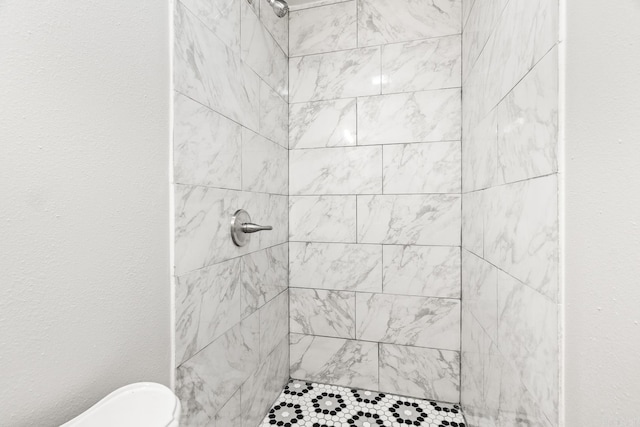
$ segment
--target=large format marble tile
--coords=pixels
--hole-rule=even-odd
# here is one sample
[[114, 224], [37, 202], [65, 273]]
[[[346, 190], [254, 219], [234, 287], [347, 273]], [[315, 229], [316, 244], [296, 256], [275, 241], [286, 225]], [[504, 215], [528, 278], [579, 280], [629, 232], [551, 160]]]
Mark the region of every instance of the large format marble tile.
[[196, 16], [222, 41], [231, 49], [239, 53], [240, 47], [240, 2], [233, 0], [180, 0], [180, 2]]
[[460, 298], [461, 283], [460, 272], [460, 249], [456, 247], [428, 247], [384, 245], [383, 250], [383, 285], [384, 293], [393, 294], [448, 298]]
[[284, 147], [288, 147], [288, 128], [289, 124], [288, 117], [288, 113], [289, 107], [287, 102], [266, 83], [261, 81], [260, 88], [260, 134]]
[[380, 360], [379, 387], [380, 391], [446, 402], [458, 403], [460, 399], [460, 361], [459, 352], [443, 350], [386, 344], [380, 344]]
[[260, 308], [287, 289], [288, 285], [287, 271], [288, 269], [288, 246], [285, 244], [252, 253], [242, 257], [241, 262], [242, 271], [241, 276], [242, 297], [241, 298], [241, 312], [243, 316], [249, 315]]
[[263, 362], [267, 357], [289, 333], [289, 298], [288, 291], [284, 291], [267, 303], [259, 310], [260, 326], [260, 358]]
[[291, 195], [353, 194], [382, 194], [382, 147], [352, 147], [322, 148], [302, 150], [292, 150], [289, 155], [289, 190]]
[[259, 239], [261, 248], [266, 248], [285, 243], [288, 241], [288, 214], [289, 210], [288, 205], [288, 195], [267, 195], [268, 199], [268, 208], [264, 211], [255, 211], [252, 215], [252, 220], [259, 224], [264, 224], [273, 226], [273, 230], [260, 233]]
[[241, 426], [242, 420], [241, 393], [239, 389], [216, 415], [213, 419], [213, 427], [236, 426]]
[[305, 241], [351, 243], [356, 243], [356, 196], [290, 196], [289, 201], [290, 210], [289, 217], [289, 237], [291, 241]]
[[487, 213], [485, 229], [485, 242], [484, 246], [485, 258], [493, 264], [555, 301], [558, 296], [558, 240], [559, 236], [558, 225], [558, 187], [557, 176], [554, 175], [493, 188], [486, 192], [487, 202]]
[[370, 48], [356, 49], [299, 57], [290, 59], [289, 64], [290, 102], [293, 103], [372, 95], [379, 94], [381, 89], [381, 83], [380, 48]]
[[248, 380], [242, 386], [241, 390], [242, 422], [241, 427], [253, 427], [258, 426], [267, 412], [282, 390], [289, 378], [289, 343], [286, 336], [277, 345]]
[[382, 47], [382, 68], [383, 84], [382, 89], [383, 93], [389, 93], [408, 92], [457, 87], [461, 87], [461, 37], [457, 35], [416, 41], [386, 45]]
[[475, 191], [477, 192], [466, 193], [462, 195], [462, 247], [467, 250], [481, 257], [484, 256], [484, 225], [486, 213], [484, 209], [484, 191]]
[[288, 150], [285, 148], [243, 127], [242, 134], [242, 186], [244, 191], [261, 192], [265, 192], [274, 194], [287, 195], [288, 191], [288, 177], [287, 173], [288, 163]]
[[337, 243], [312, 243], [292, 242], [288, 244], [290, 249], [289, 264], [289, 282], [291, 287], [368, 292], [382, 292], [382, 246], [376, 245], [343, 244]]
[[241, 266], [239, 258], [228, 261], [181, 276], [176, 279], [176, 357], [178, 364], [188, 359], [239, 322], [241, 318], [239, 309], [240, 305], [241, 289], [240, 284]]
[[289, 149], [317, 148], [339, 146], [356, 146], [357, 131], [356, 120], [356, 99], [341, 99], [332, 101], [319, 101], [307, 103], [291, 104], [289, 110]]
[[357, 205], [358, 242], [366, 243], [436, 245], [453, 246], [460, 246], [461, 208], [461, 196], [449, 195], [414, 195], [390, 196], [358, 196]]
[[498, 341], [501, 353], [512, 363], [526, 388], [549, 420], [558, 419], [558, 356], [559, 350], [558, 339], [558, 311], [556, 303], [515, 279], [500, 271], [498, 278], [498, 300], [499, 320]]
[[439, 90], [358, 98], [358, 145], [407, 143], [414, 142], [428, 142], [461, 140], [461, 94], [460, 89], [443, 89]]
[[414, 346], [453, 350], [460, 350], [460, 301], [452, 299], [432, 298], [378, 294], [357, 293], [356, 298], [356, 337], [363, 340]]
[[[289, 17], [279, 18], [273, 11], [271, 7], [265, 7], [260, 10], [259, 17], [264, 26], [287, 56], [289, 55]], [[254, 0], [254, 3], [261, 3], [257, 0]]]
[[397, 144], [384, 146], [383, 183], [384, 194], [454, 193], [461, 193], [461, 144], [457, 142], [418, 143], [412, 144]]
[[230, 330], [179, 367], [176, 373], [176, 393], [182, 404], [182, 416], [181, 425], [199, 426], [207, 425], [210, 421], [258, 367], [259, 355], [259, 325], [258, 316], [251, 316]]
[[431, 1], [417, 0], [360, 0], [358, 14], [358, 36], [359, 46], [366, 46], [421, 39], [461, 33], [461, 0], [435, 0]]
[[468, 76], [480, 54], [485, 46], [489, 37], [496, 26], [508, 1], [508, 0], [486, 0], [469, 11], [468, 20], [463, 32], [462, 54], [463, 70], [463, 81]]
[[372, 390], [378, 390], [378, 343], [294, 334], [291, 334], [291, 378], [322, 382], [330, 384], [364, 388]]
[[176, 94], [174, 106], [174, 138], [173, 142], [174, 164], [174, 175], [176, 183], [219, 187], [231, 189], [241, 189], [241, 126], [208, 108], [180, 94]]
[[356, 0], [341, 3], [292, 12], [290, 14], [290, 57], [357, 48], [357, 19]]
[[465, 27], [465, 31], [466, 31], [466, 27], [469, 16], [472, 10], [472, 8], [475, 2], [475, 0], [462, 0], [462, 9], [463, 27]]
[[462, 189], [465, 192], [486, 188], [497, 184], [497, 147], [498, 133], [497, 110], [494, 109], [478, 124], [467, 133], [466, 132], [462, 142]]
[[241, 46], [242, 60], [250, 67], [266, 82], [277, 92], [286, 99], [288, 92], [288, 63], [286, 55], [260, 21], [257, 15], [245, 1], [242, 1], [242, 10], [241, 23], [242, 27], [241, 36]]
[[559, 131], [558, 124], [558, 55], [555, 49], [546, 55], [524, 79], [512, 90], [498, 106], [498, 125], [499, 131], [497, 148], [499, 177], [500, 181], [506, 183], [532, 178], [557, 172], [557, 156]]
[[486, 261], [463, 249], [462, 254], [462, 293], [464, 297], [462, 301], [463, 308], [472, 314], [488, 336], [497, 343], [498, 317], [497, 307], [498, 291], [498, 269]]
[[259, 122], [259, 77], [243, 63], [233, 49], [228, 47], [209, 29], [180, 3], [177, 2], [174, 24], [175, 31], [174, 44], [174, 80], [175, 90], [201, 103], [247, 127], [257, 130]]
[[355, 292], [330, 291], [310, 289], [291, 288], [290, 293], [290, 324], [291, 332], [294, 333], [342, 338], [355, 338]]

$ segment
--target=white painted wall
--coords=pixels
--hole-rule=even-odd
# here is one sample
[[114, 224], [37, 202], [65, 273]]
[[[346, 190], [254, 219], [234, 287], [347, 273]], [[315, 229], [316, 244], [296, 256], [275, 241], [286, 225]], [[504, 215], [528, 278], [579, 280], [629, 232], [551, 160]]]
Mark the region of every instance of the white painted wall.
[[566, 0], [566, 190], [565, 194], [566, 212], [566, 318], [565, 391], [566, 425], [570, 427], [640, 426], [640, 275], [640, 0], [605, 2], [594, 0]]
[[169, 144], [169, 2], [106, 0], [0, 0], [0, 426], [55, 426], [81, 412], [110, 391], [127, 383], [143, 380], [170, 383]]

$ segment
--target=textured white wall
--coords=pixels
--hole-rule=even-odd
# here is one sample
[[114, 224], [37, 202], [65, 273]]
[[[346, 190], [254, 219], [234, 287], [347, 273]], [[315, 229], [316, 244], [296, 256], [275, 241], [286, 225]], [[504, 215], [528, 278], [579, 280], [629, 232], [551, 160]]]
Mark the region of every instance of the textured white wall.
[[566, 323], [565, 388], [566, 426], [640, 426], [640, 257], [640, 71], [640, 0], [623, 0], [606, 3], [594, 0], [566, 0], [567, 11], [566, 82]]
[[0, 383], [0, 426], [55, 426], [81, 412], [111, 390], [135, 380], [170, 382], [169, 192], [169, 52], [168, 4], [155, 1], [110, 1], [0, 0]]

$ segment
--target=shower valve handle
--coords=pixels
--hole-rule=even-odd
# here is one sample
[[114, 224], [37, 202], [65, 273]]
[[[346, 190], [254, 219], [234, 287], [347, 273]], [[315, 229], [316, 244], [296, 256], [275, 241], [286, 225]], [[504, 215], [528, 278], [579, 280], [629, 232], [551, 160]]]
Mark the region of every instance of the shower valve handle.
[[261, 231], [268, 231], [273, 230], [273, 226], [263, 226], [252, 223], [245, 223], [243, 224], [242, 224], [241, 228], [244, 233], [255, 233]]
[[241, 247], [245, 246], [251, 241], [251, 234], [262, 231], [273, 230], [273, 226], [264, 226], [252, 223], [250, 215], [245, 210], [241, 209], [236, 211], [232, 218], [230, 230], [233, 243], [237, 246]]

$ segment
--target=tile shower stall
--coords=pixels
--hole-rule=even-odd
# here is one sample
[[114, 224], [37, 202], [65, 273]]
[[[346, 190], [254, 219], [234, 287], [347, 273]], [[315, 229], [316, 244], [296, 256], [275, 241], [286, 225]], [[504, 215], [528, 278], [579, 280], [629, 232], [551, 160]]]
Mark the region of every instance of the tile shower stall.
[[[289, 16], [278, 18], [266, 0], [176, 0], [174, 4], [174, 125], [176, 389], [183, 406], [183, 426], [258, 427], [290, 379], [461, 405], [469, 426], [559, 426], [558, 271], [558, 0], [332, 0], [292, 1]], [[273, 231], [254, 234], [248, 246], [235, 247], [228, 232], [231, 216], [244, 208], [256, 223], [274, 226]]]

